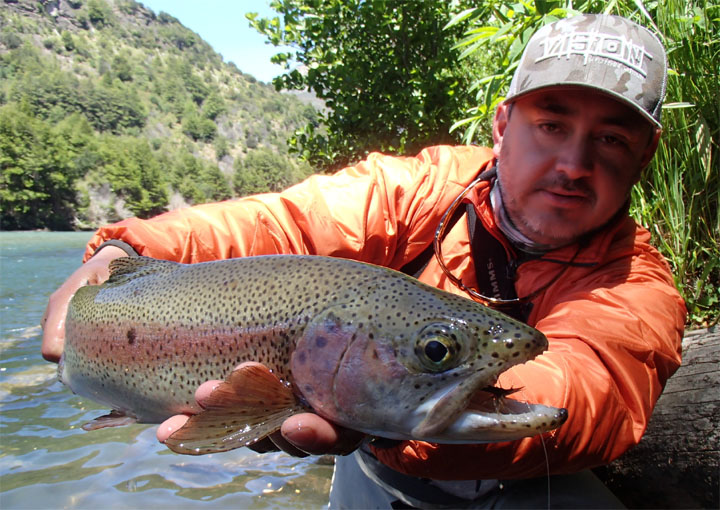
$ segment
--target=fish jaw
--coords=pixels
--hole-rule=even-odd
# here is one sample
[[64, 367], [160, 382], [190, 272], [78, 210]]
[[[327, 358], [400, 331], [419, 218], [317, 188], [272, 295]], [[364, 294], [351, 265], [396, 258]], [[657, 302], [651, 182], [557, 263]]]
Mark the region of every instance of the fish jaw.
[[501, 398], [492, 407], [484, 411], [467, 409], [437, 438], [428, 440], [439, 442], [452, 443], [487, 442], [508, 441], [543, 433], [555, 429], [564, 423], [569, 415], [565, 408], [557, 408], [540, 404], [531, 404], [511, 399]]
[[[460, 392], [456, 386], [427, 400], [425, 404], [419, 407], [416, 414], [410, 418], [411, 436], [430, 442], [467, 444], [515, 440], [553, 430], [561, 425], [566, 421], [568, 414], [566, 409], [530, 403], [495, 395], [488, 390], [498, 390], [490, 387], [475, 392], [468, 406], [443, 421], [427, 419], [442, 406], [443, 399], [456, 398]], [[515, 393], [511, 390], [499, 390], [506, 393]]]

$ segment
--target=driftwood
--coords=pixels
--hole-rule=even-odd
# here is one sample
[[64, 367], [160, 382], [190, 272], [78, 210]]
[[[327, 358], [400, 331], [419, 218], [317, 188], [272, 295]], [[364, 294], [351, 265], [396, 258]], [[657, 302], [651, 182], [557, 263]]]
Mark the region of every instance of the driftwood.
[[719, 482], [720, 436], [720, 333], [716, 326], [706, 330], [688, 332], [683, 341], [683, 364], [669, 381], [655, 409], [645, 435], [638, 445], [608, 466], [596, 469], [596, 473], [628, 508], [720, 508]]

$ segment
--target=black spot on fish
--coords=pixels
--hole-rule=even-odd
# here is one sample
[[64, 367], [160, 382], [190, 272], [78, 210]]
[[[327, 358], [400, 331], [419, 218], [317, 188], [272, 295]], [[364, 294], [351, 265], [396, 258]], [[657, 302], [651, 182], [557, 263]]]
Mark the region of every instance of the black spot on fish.
[[316, 339], [316, 343], [317, 347], [322, 348], [326, 346], [327, 344], [327, 339], [324, 337], [319, 337]]
[[304, 365], [306, 362], [306, 356], [305, 352], [300, 352], [298, 355], [298, 363], [302, 365]]
[[129, 328], [131, 329], [128, 329], [127, 334], [128, 344], [132, 345], [134, 342], [136, 338], [136, 332], [133, 328]]

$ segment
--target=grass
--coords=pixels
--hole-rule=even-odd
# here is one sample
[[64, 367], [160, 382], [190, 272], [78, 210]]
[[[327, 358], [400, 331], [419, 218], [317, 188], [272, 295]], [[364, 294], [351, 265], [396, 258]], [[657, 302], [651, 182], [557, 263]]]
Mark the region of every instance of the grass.
[[632, 212], [638, 221], [650, 228], [655, 243], [671, 264], [678, 287], [686, 300], [690, 326], [705, 327], [717, 323], [720, 315], [720, 165], [719, 160], [720, 138], [720, 84], [718, 80], [718, 63], [720, 59], [720, 4], [699, 6], [700, 2], [669, 1], [651, 11], [668, 53], [669, 76], [667, 94], [663, 114], [664, 134], [652, 165], [648, 170], [646, 177], [634, 190]]

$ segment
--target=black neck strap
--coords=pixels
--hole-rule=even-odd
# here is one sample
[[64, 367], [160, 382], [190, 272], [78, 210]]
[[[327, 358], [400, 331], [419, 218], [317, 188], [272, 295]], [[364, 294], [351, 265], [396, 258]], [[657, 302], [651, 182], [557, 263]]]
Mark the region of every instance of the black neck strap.
[[[477, 288], [479, 293], [497, 299], [508, 301], [518, 299], [515, 287], [515, 274], [517, 266], [517, 260], [511, 257], [504, 245], [486, 229], [476, 212], [473, 204], [467, 203], [465, 208], [467, 217], [469, 237], [471, 241], [471, 251], [475, 268]], [[526, 322], [532, 306], [530, 302], [517, 301], [503, 306], [500, 311], [516, 319]]]

